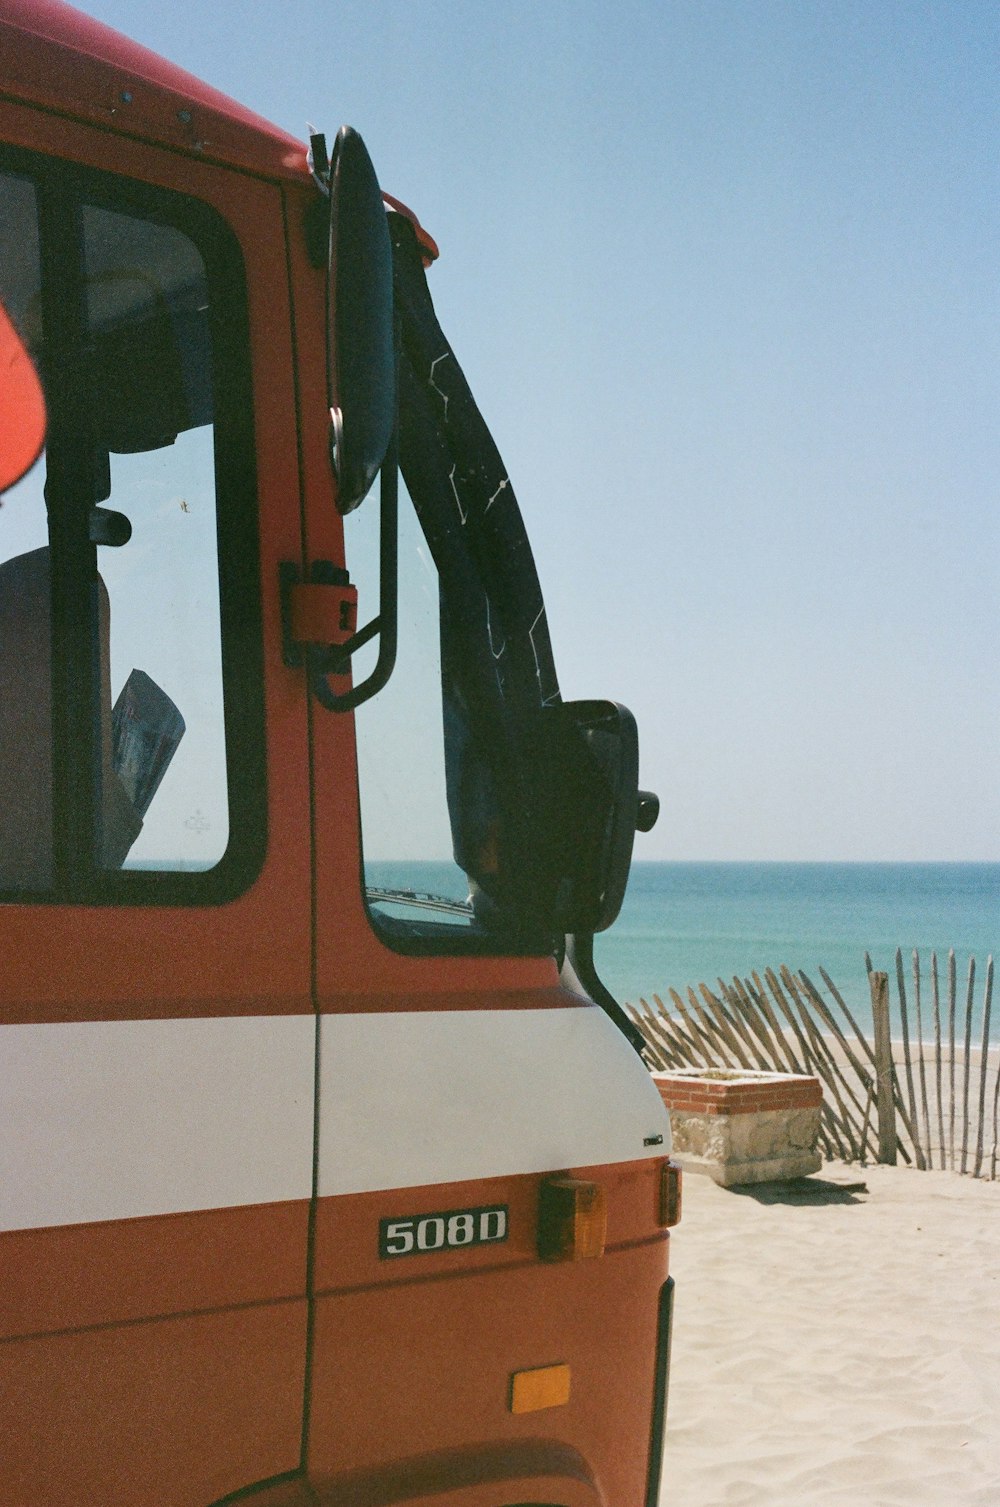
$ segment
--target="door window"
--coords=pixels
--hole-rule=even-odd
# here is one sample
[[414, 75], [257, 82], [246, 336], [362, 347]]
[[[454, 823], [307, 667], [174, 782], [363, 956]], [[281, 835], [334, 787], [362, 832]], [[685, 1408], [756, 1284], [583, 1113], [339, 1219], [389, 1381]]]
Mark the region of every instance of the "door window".
[[4, 497], [0, 518], [0, 835], [0, 890], [92, 898], [155, 893], [157, 899], [190, 898], [218, 871], [230, 891], [254, 841], [249, 827], [259, 804], [260, 754], [249, 793], [244, 775], [254, 765], [253, 737], [234, 740], [234, 726], [253, 709], [243, 694], [260, 654], [244, 635], [242, 672], [226, 673], [225, 604], [256, 559], [250, 491], [232, 483], [247, 480], [246, 435], [235, 415], [249, 411], [238, 264], [215, 220], [169, 196], [46, 169], [0, 170], [0, 297], [34, 358], [45, 388], [48, 417], [46, 452], [31, 473]]

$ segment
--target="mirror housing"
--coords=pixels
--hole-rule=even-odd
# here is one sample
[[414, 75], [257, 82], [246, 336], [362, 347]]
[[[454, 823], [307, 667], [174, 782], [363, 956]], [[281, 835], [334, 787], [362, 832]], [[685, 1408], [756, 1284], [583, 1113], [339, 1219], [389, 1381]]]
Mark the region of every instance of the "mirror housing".
[[536, 764], [538, 775], [535, 792], [535, 889], [557, 933], [594, 933], [608, 928], [618, 915], [626, 889], [639, 810], [638, 773], [638, 735], [634, 717], [624, 706], [606, 700], [558, 703], [541, 711]]
[[392, 256], [386, 214], [377, 177], [361, 136], [347, 125], [337, 135], [331, 161], [327, 293], [328, 397], [332, 423], [331, 447], [338, 484], [338, 509], [343, 515], [355, 509], [366, 496], [386, 456], [395, 426], [396, 390]]

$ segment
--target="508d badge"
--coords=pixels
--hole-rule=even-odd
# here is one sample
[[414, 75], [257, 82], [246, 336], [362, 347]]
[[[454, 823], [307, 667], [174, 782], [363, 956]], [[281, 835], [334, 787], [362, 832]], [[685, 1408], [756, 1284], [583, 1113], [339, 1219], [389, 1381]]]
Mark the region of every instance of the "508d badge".
[[508, 1206], [488, 1206], [476, 1208], [381, 1220], [379, 1234], [379, 1255], [384, 1258], [463, 1248], [505, 1242], [508, 1234]]

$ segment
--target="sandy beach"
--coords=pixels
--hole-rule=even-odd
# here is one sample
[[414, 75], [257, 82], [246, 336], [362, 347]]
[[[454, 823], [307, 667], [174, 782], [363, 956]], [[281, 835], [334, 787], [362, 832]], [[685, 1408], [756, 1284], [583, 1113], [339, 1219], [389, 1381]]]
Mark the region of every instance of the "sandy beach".
[[702, 1175], [685, 1179], [683, 1220], [672, 1238], [671, 1265], [677, 1288], [662, 1507], [982, 1507], [1000, 1507], [1000, 1182], [989, 1183], [951, 1173], [829, 1163], [810, 1180], [724, 1191]]

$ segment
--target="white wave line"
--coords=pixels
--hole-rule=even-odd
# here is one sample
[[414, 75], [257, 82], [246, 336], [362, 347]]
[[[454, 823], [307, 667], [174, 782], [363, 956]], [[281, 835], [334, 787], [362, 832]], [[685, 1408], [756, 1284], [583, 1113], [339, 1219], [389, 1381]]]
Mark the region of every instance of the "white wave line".
[[451, 353], [447, 351], [440, 356], [434, 359], [431, 364], [429, 374], [429, 383], [443, 401], [444, 407], [444, 419], [447, 423], [449, 397], [443, 390], [438, 387], [434, 379], [435, 367]]
[[545, 610], [544, 605], [540, 610], [529, 631], [529, 636], [535, 661], [535, 671], [539, 689], [539, 693], [542, 705], [546, 706], [558, 700], [558, 690], [547, 697], [542, 694], [542, 675], [537, 648], [534, 635], [539, 623], [545, 616]]
[[504, 490], [508, 488], [509, 484], [509, 478], [505, 476], [498, 487], [489, 499], [484, 512], [488, 512], [490, 508]]
[[454, 463], [449, 474], [449, 479], [462, 525], [465, 526], [467, 519], [467, 513], [463, 508], [455, 480], [457, 468], [457, 463]]

